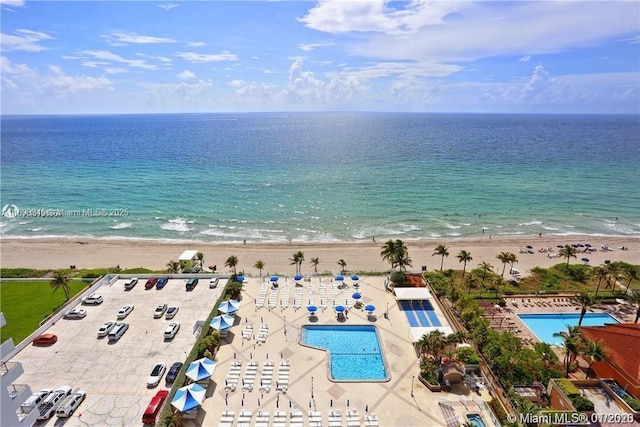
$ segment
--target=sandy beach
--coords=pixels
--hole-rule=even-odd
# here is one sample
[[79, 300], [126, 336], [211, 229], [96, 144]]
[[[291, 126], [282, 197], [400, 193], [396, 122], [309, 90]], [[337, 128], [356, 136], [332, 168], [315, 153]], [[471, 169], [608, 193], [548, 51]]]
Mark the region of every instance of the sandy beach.
[[[219, 272], [230, 271], [224, 264], [226, 259], [233, 254], [238, 258], [238, 271], [248, 276], [256, 276], [260, 273], [254, 266], [259, 259], [265, 263], [263, 274], [274, 273], [285, 275], [294, 273], [295, 269], [289, 260], [296, 251], [303, 251], [305, 259], [302, 265], [302, 274], [314, 273], [310, 260], [315, 257], [319, 258], [318, 273], [335, 274], [339, 272], [338, 259], [344, 259], [347, 272], [378, 272], [388, 270], [389, 266], [379, 257], [384, 241], [341, 243], [304, 243], [295, 241], [285, 244], [270, 244], [266, 243], [226, 244], [206, 242], [166, 242], [151, 240], [130, 241], [101, 239], [61, 238], [57, 239], [0, 239], [0, 264], [2, 268], [25, 268], [48, 269], [67, 268], [74, 264], [78, 269], [120, 266], [124, 268], [143, 267], [156, 270], [164, 269], [170, 260], [176, 260], [185, 249], [193, 249], [204, 253], [204, 266], [216, 265]], [[602, 264], [605, 260], [622, 261], [634, 264], [640, 263], [640, 239], [625, 237], [563, 236], [495, 236], [478, 239], [406, 240], [413, 266], [409, 271], [420, 271], [425, 264], [429, 270], [439, 270], [441, 257], [432, 255], [436, 246], [442, 243], [448, 248], [450, 255], [444, 259], [444, 269], [461, 269], [462, 265], [455, 256], [462, 250], [470, 252], [473, 259], [467, 266], [467, 271], [482, 262], [487, 262], [494, 266], [495, 271], [501, 271], [502, 263], [495, 257], [501, 252], [514, 252], [519, 260], [515, 266], [524, 276], [534, 266], [549, 267], [564, 260], [549, 257], [549, 252], [540, 252], [542, 248], [558, 251], [557, 245], [580, 243], [591, 245], [598, 250], [589, 254], [579, 253], [572, 263], [582, 263], [581, 258], [588, 258], [590, 266]], [[527, 245], [532, 247], [532, 253], [526, 253]], [[603, 245], [609, 247], [608, 251], [601, 250]]]

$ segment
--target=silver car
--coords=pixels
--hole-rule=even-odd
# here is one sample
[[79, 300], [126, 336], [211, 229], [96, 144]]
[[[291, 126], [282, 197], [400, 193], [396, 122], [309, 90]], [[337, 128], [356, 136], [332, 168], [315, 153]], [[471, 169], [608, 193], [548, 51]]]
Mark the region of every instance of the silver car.
[[117, 314], [117, 319], [121, 320], [125, 318], [133, 311], [134, 307], [132, 304], [128, 304], [120, 308]]
[[103, 324], [100, 328], [98, 332], [98, 337], [102, 337], [107, 336], [112, 329], [113, 329], [117, 322], [113, 321], [108, 321]]

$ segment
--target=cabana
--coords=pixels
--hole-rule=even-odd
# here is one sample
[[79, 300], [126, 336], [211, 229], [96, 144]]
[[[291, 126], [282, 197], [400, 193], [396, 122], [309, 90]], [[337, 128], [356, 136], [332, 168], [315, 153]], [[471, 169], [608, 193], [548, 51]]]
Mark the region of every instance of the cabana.
[[182, 270], [189, 270], [195, 267], [197, 263], [196, 263], [198, 251], [196, 250], [185, 250], [178, 259], [180, 266]]

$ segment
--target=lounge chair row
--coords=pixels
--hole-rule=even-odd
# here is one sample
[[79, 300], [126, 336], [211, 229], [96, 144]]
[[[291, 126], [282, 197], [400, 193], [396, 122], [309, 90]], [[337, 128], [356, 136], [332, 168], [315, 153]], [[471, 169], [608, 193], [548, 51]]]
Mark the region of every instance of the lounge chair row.
[[[237, 419], [235, 411], [231, 410], [226, 410], [222, 413], [218, 427], [247, 427], [251, 426], [260, 427], [268, 427], [271, 420], [273, 417], [272, 427], [286, 427], [289, 419], [288, 427], [303, 427], [304, 423], [304, 413], [297, 409], [293, 409], [289, 413], [282, 411], [275, 411], [272, 417], [269, 411], [265, 411], [259, 410], [255, 412], [255, 421], [254, 418], [254, 412], [244, 410], [239, 412]], [[323, 420], [322, 413], [315, 411], [309, 412], [307, 426], [312, 427], [320, 427], [324, 426], [333, 427], [359, 427], [363, 426], [363, 421], [365, 427], [379, 427], [379, 422], [377, 416], [372, 414], [361, 417], [356, 409], [348, 411], [344, 420], [340, 410], [334, 410], [330, 411], [327, 416], [327, 424], [323, 424]]]

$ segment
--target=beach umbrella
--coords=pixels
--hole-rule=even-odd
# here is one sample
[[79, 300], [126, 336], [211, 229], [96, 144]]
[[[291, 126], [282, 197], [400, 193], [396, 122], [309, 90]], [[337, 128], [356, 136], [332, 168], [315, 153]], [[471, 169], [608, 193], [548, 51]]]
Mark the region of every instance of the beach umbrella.
[[533, 246], [529, 245], [527, 245], [526, 248], [529, 249], [533, 249]]
[[185, 412], [195, 408], [201, 405], [205, 397], [206, 389], [196, 383], [193, 383], [189, 385], [178, 389], [175, 394], [173, 400], [171, 401], [171, 405], [181, 412]]
[[588, 263], [589, 261], [589, 259], [585, 257], [585, 258], [580, 259], [585, 263]]
[[224, 330], [229, 329], [233, 324], [236, 319], [232, 316], [223, 315], [225, 316], [216, 316], [212, 319], [210, 323], [210, 327], [219, 330]]
[[360, 280], [359, 279], [359, 276], [355, 275], [352, 275], [351, 278], [351, 280], [356, 281]]
[[362, 295], [358, 292], [357, 292], [352, 295], [352, 298], [356, 300], [356, 301], [362, 298]]
[[225, 300], [227, 301], [223, 301], [218, 307], [218, 310], [223, 313], [229, 314], [234, 313], [239, 310], [240, 306], [240, 302], [236, 300]]
[[215, 370], [216, 366], [216, 362], [209, 359], [209, 358], [204, 357], [190, 363], [186, 371], [186, 376], [196, 382], [201, 380], [206, 379], [212, 376]]
[[278, 281], [278, 277], [276, 276], [272, 276], [270, 279], [271, 282], [276, 282]]
[[364, 307], [365, 310], [371, 312], [375, 311], [375, 309], [376, 309], [374, 305], [370, 304]]
[[561, 249], [565, 247], [562, 245], [556, 245], [558, 246], [556, 247]]
[[318, 309], [318, 307], [314, 305], [310, 305], [306, 307], [309, 312], [316, 312]]
[[241, 275], [242, 276], [237, 276], [236, 279], [236, 281], [242, 283], [245, 279], [245, 277]]
[[299, 281], [303, 279], [303, 276], [299, 275], [296, 275], [294, 278], [295, 281]]
[[344, 312], [346, 308], [345, 307], [341, 305], [338, 305], [334, 307], [334, 310], [339, 313], [343, 313]]
[[337, 277], [336, 275], [336, 280], [339, 281], [344, 281], [344, 277], [342, 275], [338, 275]]

